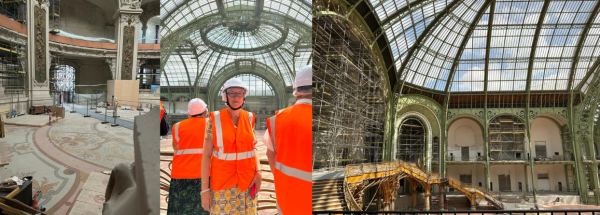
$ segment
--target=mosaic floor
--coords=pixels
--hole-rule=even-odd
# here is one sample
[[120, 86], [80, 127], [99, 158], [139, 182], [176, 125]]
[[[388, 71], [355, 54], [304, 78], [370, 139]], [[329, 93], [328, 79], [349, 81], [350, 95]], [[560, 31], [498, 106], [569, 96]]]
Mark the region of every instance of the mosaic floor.
[[[45, 205], [49, 214], [82, 214], [72, 210], [78, 196], [90, 194], [83, 188], [93, 172], [110, 171], [114, 165], [122, 162], [129, 163], [134, 161], [133, 148], [133, 131], [122, 127], [112, 127], [108, 124], [101, 124], [99, 120], [91, 118], [85, 118], [80, 114], [66, 112], [65, 119], [44, 128], [6, 125], [7, 137], [0, 139], [0, 162], [7, 162], [11, 163], [0, 170], [0, 179], [4, 179], [14, 175], [19, 177], [28, 176], [34, 176], [33, 191], [42, 190], [40, 205]], [[96, 198], [96, 194], [91, 196], [97, 200], [103, 203], [103, 196]]]
[[[262, 142], [262, 138], [266, 130], [256, 130], [257, 141], [258, 139], [257, 148], [259, 151], [259, 158], [267, 160], [266, 154], [267, 148]], [[172, 150], [172, 144], [171, 146], [172, 141], [170, 137], [161, 141], [161, 149]], [[271, 210], [264, 210], [258, 211], [262, 215], [272, 215], [276, 213], [276, 209]], [[162, 169], [170, 173], [170, 171], [168, 167], [169, 163], [167, 162], [161, 162], [161, 169]], [[165, 200], [165, 196], [161, 196], [161, 203], [160, 208], [167, 208], [168, 204]], [[274, 184], [263, 184], [260, 189], [274, 189]], [[259, 199], [268, 199], [270, 194], [266, 193], [259, 192]], [[263, 172], [263, 178], [273, 179], [273, 175], [268, 172]], [[161, 159], [168, 159], [173, 158], [168, 156], [161, 156]], [[161, 210], [161, 214], [166, 214], [166, 210]], [[263, 166], [263, 169], [268, 169], [268, 166]], [[272, 203], [269, 203], [265, 205], [272, 205]], [[165, 193], [162, 190], [161, 193]]]

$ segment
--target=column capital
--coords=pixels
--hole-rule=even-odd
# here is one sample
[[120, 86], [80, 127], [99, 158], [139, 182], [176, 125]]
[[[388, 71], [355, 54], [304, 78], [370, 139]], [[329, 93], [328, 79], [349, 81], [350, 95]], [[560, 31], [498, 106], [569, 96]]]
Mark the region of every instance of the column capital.
[[49, 0], [34, 0], [31, 2], [35, 5], [33, 6], [38, 6], [46, 8], [50, 7], [48, 6], [50, 5]]
[[139, 22], [140, 24], [140, 14], [138, 13], [120, 13], [118, 19], [121, 26], [136, 26]]

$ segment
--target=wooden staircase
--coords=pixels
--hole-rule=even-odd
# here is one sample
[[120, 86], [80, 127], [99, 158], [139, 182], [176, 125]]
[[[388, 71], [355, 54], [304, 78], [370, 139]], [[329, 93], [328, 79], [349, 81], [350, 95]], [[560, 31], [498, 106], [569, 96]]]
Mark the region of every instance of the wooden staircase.
[[331, 211], [340, 211], [345, 210], [346, 207], [344, 203], [343, 184], [343, 179], [325, 179], [313, 181], [312, 190], [312, 197], [313, 211], [324, 211], [322, 210]]

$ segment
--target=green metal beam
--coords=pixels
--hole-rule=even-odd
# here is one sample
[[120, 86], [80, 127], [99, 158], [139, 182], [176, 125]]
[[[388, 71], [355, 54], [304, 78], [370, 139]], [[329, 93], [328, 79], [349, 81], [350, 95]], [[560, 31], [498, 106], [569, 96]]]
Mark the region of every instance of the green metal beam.
[[[411, 8], [413, 8], [426, 1], [427, 1], [431, 2], [428, 0], [416, 0], [418, 1], [411, 2], [405, 6], [399, 9], [393, 13], [388, 16], [385, 20], [381, 21], [381, 26], [383, 26], [387, 24], [391, 21], [405, 12], [411, 10]], [[423, 6], [419, 7], [420, 8]], [[392, 25], [394, 24], [393, 22]]]
[[[570, 90], [572, 87], [574, 82], [574, 78], [576, 71], [577, 65], [583, 49], [584, 43], [588, 35], [589, 31], [590, 30], [594, 20], [597, 15], [599, 10], [600, 10], [600, 1], [596, 1], [594, 8], [591, 12], [586, 22], [586, 24], [582, 32], [576, 47], [577, 47], [574, 53], [573, 61], [574, 61], [571, 65], [571, 69], [568, 84], [567, 90]], [[582, 81], [581, 83], [584, 83], [587, 78], [589, 77], [590, 73], [588, 72], [585, 77]], [[580, 88], [580, 86], [577, 87]]]
[[183, 65], [186, 72], [188, 83], [190, 85], [188, 85], [190, 89], [190, 93], [194, 92], [192, 90], [192, 86], [188, 69], [186, 64], [185, 61], [181, 55], [182, 54], [178, 52], [178, 54], [181, 60]]
[[[528, 141], [529, 148], [529, 152], [532, 153], [531, 134], [530, 132], [531, 128], [531, 124], [530, 120], [531, 118], [529, 108], [530, 110], [530, 103], [531, 97], [530, 97], [532, 74], [534, 64], [534, 60], [540, 33], [542, 28], [541, 27], [543, 23], [550, 4], [550, 0], [545, 0], [543, 5], [542, 10], [538, 19], [537, 26], [533, 39], [532, 46], [530, 53], [526, 86], [526, 98], [527, 102], [525, 115], [526, 129]], [[537, 204], [537, 198], [535, 184], [533, 155], [529, 157], [530, 167], [532, 182], [531, 184], [533, 192], [534, 199], [534, 203]]]
[[[405, 17], [410, 15], [411, 17], [412, 23], [415, 24], [413, 19], [412, 18], [412, 12], [418, 10], [432, 2], [436, 1], [434, 0], [428, 0], [428, 1], [422, 4], [413, 6], [414, 7], [408, 8], [407, 8], [409, 12], [404, 15], [404, 16], [400, 17], [397, 19], [386, 28], [382, 27], [386, 24], [382, 22], [380, 26], [379, 31], [381, 31], [373, 41], [371, 45], [371, 46], [383, 35], [385, 35], [385, 31], [386, 31], [400, 21]], [[403, 29], [403, 31], [396, 34], [395, 35], [390, 41], [395, 41], [398, 37], [402, 35], [407, 31], [415, 28], [405, 28], [407, 29]], [[424, 23], [425, 20], [420, 21]], [[404, 14], [402, 13], [401, 13], [397, 15]], [[391, 20], [387, 20], [388, 22]]]
[[[198, 89], [199, 81], [200, 77], [203, 75], [206, 67], [214, 55], [215, 50], [212, 50], [211, 53], [208, 58], [204, 64], [201, 71], [200, 69], [199, 71], [199, 75], [197, 72], [197, 76], [193, 86], [195, 91], [196, 91], [197, 87]], [[200, 56], [198, 56], [197, 60], [198, 66], [197, 65], [198, 70], [200, 68], [199, 63], [200, 65]], [[207, 51], [209, 50], [204, 50]]]
[[350, 10], [349, 9], [345, 15], [346, 18], [348, 18], [352, 12], [356, 10], [356, 8], [359, 4], [363, 2], [363, 0], [359, 0], [358, 2], [354, 4]]
[[187, 6], [187, 3], [191, 0], [184, 0], [181, 4], [177, 5], [171, 12], [167, 13], [164, 20], [161, 18], [161, 22], [164, 27], [164, 21], [166, 21], [167, 18], [172, 16], [174, 12], [177, 12], [181, 7], [186, 6]]
[[484, 129], [483, 133], [484, 141], [484, 155], [486, 159], [485, 164], [485, 172], [486, 176], [485, 181], [485, 186], [484, 186], [487, 190], [491, 190], [490, 183], [491, 180], [490, 175], [490, 161], [489, 140], [488, 129], [489, 131], [488, 116], [488, 107], [487, 103], [488, 99], [488, 82], [489, 66], [490, 52], [493, 24], [494, 17], [495, 11], [495, 6], [496, 2], [493, 0], [490, 6], [489, 18], [488, 23], [487, 29], [486, 48], [486, 57], [484, 68], [484, 114], [483, 125]]

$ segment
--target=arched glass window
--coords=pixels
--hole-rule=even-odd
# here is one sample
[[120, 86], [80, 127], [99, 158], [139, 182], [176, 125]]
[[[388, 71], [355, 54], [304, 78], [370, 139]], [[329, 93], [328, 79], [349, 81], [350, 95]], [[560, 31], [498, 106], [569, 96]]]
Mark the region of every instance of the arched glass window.
[[[248, 96], [274, 96], [275, 94], [271, 86], [262, 78], [258, 76], [250, 74], [243, 74], [233, 77], [239, 79], [246, 83], [249, 88], [249, 91]], [[219, 96], [220, 98], [224, 86], [221, 86], [220, 90], [219, 91]]]
[[75, 70], [72, 66], [66, 65], [59, 65], [55, 68], [58, 68], [54, 72], [55, 91], [64, 92], [69, 92], [74, 90], [75, 86]]
[[396, 159], [408, 162], [417, 162], [422, 159], [425, 151], [425, 146], [427, 138], [426, 131], [422, 122], [418, 119], [413, 117], [408, 118], [404, 119], [400, 127], [398, 142], [397, 154]]

